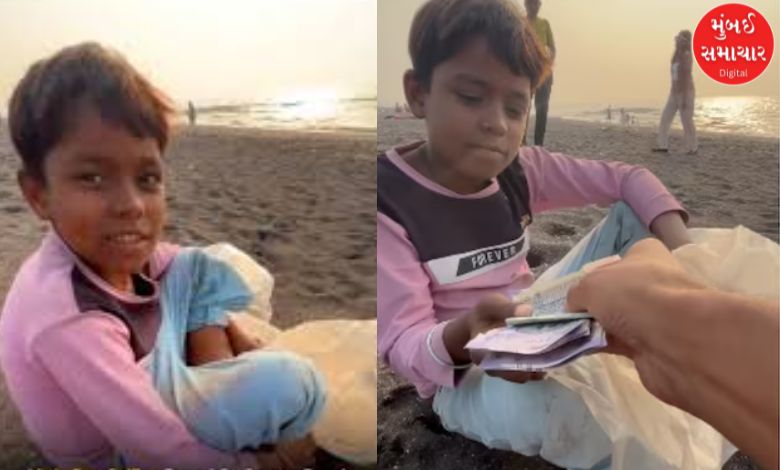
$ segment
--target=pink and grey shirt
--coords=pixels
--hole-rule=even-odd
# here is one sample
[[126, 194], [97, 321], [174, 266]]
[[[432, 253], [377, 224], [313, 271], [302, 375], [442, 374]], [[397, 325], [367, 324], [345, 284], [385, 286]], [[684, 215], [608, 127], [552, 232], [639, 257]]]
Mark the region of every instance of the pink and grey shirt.
[[119, 452], [130, 467], [192, 469], [209, 468], [252, 468], [257, 465], [251, 453], [227, 454], [203, 445], [191, 434], [177, 415], [166, 406], [143, 366], [143, 360], [154, 346], [160, 319], [158, 280], [178, 250], [177, 246], [160, 243], [150, 259], [147, 275], [134, 276], [135, 293], [120, 292], [110, 286], [79, 260], [52, 229], [35, 253], [24, 262], [9, 291], [0, 318], [0, 362], [11, 397], [19, 409], [28, 433], [49, 460], [63, 468], [109, 468], [116, 465], [115, 455]]
[[455, 387], [455, 369], [441, 362], [452, 361], [441, 338], [446, 322], [472, 309], [483, 296], [489, 293], [500, 293], [510, 296], [530, 286], [535, 281], [525, 258], [532, 240], [529, 225], [533, 214], [556, 209], [594, 204], [606, 206], [622, 200], [630, 206], [647, 226], [658, 216], [669, 211], [679, 211], [687, 217], [682, 206], [653, 174], [645, 168], [618, 162], [577, 159], [539, 147], [523, 147], [509, 168], [479, 192], [466, 195], [458, 194], [426, 178], [409, 165], [401, 156], [422, 143], [417, 143], [381, 154], [377, 163], [377, 285], [378, 353], [391, 368], [414, 384], [422, 397], [431, 397], [439, 386]]

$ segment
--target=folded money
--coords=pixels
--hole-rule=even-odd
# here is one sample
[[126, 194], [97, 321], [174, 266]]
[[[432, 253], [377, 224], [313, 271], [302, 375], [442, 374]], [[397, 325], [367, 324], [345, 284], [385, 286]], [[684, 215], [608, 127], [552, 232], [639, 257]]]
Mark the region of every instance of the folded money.
[[533, 306], [533, 314], [529, 317], [513, 317], [506, 320], [508, 326], [491, 330], [480, 334], [467, 343], [466, 349], [487, 352], [479, 367], [487, 370], [541, 371], [561, 366], [585, 354], [605, 347], [607, 343], [604, 330], [590, 315], [582, 313], [570, 313], [565, 311], [567, 293], [584, 275], [596, 268], [618, 261], [620, 257], [614, 256], [587, 264], [579, 271], [549, 282], [536, 284], [514, 298], [515, 303], [527, 303]]
[[586, 327], [586, 334], [569, 337], [555, 343], [555, 345], [538, 354], [520, 354], [490, 350], [481, 362], [480, 367], [486, 370], [540, 371], [562, 366], [583, 355], [605, 347], [607, 344], [604, 331], [599, 324], [592, 320], [585, 320], [591, 324]]

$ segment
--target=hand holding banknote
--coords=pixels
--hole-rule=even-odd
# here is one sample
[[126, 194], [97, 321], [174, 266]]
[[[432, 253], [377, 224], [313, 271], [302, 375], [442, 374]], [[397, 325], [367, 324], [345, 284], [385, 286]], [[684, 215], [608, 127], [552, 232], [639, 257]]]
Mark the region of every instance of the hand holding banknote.
[[778, 394], [780, 318], [780, 307], [776, 301], [768, 301], [704, 286], [685, 272], [673, 256], [657, 239], [647, 239], [639, 242], [629, 250], [623, 261], [588, 273], [568, 294], [568, 311], [588, 311], [607, 330], [610, 344], [608, 348], [633, 359], [642, 382], [648, 390], [662, 400], [674, 405], [706, 421], [765, 468], [778, 469], [780, 411]]
[[[467, 342], [483, 333], [506, 326], [506, 318], [526, 316], [530, 315], [531, 310], [530, 306], [513, 304], [507, 297], [497, 294], [489, 294], [484, 297], [472, 311], [448, 323], [443, 334], [443, 340], [451, 358], [457, 363], [465, 363], [470, 362], [479, 365], [485, 356], [485, 352], [463, 349]], [[513, 382], [522, 383], [532, 380], [541, 380], [545, 374], [540, 372], [512, 371], [487, 371], [488, 374]]]
[[681, 385], [676, 374], [670, 373], [670, 368], [679, 358], [667, 358], [668, 341], [680, 336], [680, 321], [678, 310], [669, 308], [669, 302], [677, 300], [686, 302], [692, 292], [700, 292], [705, 296], [708, 289], [687, 274], [664, 245], [655, 239], [647, 239], [639, 242], [630, 249], [622, 261], [590, 272], [568, 291], [566, 310], [573, 312], [586, 311], [593, 316], [607, 332], [608, 346], [603, 351], [623, 355], [634, 360], [643, 383], [651, 392], [668, 402], [678, 404], [675, 397], [685, 395], [671, 390]]
[[[529, 316], [531, 312], [531, 305], [516, 305], [506, 297], [497, 294], [486, 296], [469, 316], [470, 335], [472, 339], [485, 332], [504, 327], [507, 318]], [[544, 379], [545, 372], [510, 371], [504, 370], [487, 370], [486, 374], [517, 383]], [[478, 365], [484, 360], [486, 353], [478, 350], [469, 351], [472, 361]]]
[[[588, 263], [575, 272], [538, 282], [521, 292], [513, 298], [515, 305], [515, 316], [504, 316], [504, 325], [493, 322], [490, 329], [472, 328], [472, 335], [465, 347], [471, 352], [472, 357], [479, 357], [478, 365], [493, 376], [498, 372], [522, 372], [526, 373], [541, 372], [563, 366], [584, 355], [603, 349], [607, 344], [603, 328], [590, 315], [566, 313], [566, 295], [571, 286], [575, 285], [585, 274], [599, 267], [619, 261], [620, 256], [612, 256]], [[523, 311], [523, 316], [517, 316], [518, 309]]]

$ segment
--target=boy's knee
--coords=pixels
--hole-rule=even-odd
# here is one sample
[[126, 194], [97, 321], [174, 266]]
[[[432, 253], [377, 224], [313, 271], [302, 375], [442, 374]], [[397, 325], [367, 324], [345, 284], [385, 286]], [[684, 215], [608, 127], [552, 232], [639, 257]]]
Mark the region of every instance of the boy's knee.
[[285, 397], [290, 401], [289, 405], [299, 408], [303, 408], [314, 405], [318, 402], [324, 400], [325, 390], [325, 384], [324, 380], [311, 361], [296, 354], [284, 351], [266, 351], [268, 362], [263, 365], [265, 379], [271, 381], [281, 397]]
[[305, 435], [321, 414], [326, 400], [326, 388], [325, 381], [312, 362], [307, 359], [290, 352], [282, 351], [266, 351], [265, 363], [261, 367], [263, 371], [261, 380], [269, 382], [266, 389], [272, 393], [273, 407], [279, 411], [280, 419], [279, 425], [280, 437], [285, 438], [295, 438]]

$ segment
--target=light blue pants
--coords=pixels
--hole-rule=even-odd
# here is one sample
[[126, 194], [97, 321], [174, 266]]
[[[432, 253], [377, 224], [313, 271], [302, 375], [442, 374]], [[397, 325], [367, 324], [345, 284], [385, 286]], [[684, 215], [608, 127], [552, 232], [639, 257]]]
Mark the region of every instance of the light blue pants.
[[230, 452], [305, 436], [323, 411], [327, 393], [324, 379], [310, 360], [291, 352], [264, 349], [247, 352], [235, 357], [194, 367], [185, 365], [185, 334], [204, 325], [227, 325], [227, 311], [242, 311], [254, 295], [232, 267], [197, 248], [187, 248], [176, 255], [163, 280], [161, 299], [163, 318], [157, 340], [147, 367], [156, 389], [168, 406], [176, 412], [199, 440], [214, 448]]
[[324, 380], [309, 360], [287, 351], [267, 351], [259, 350], [245, 353], [233, 359], [205, 364], [191, 369], [199, 382], [199, 405], [187, 410], [185, 414], [189, 427], [199, 439], [213, 447], [227, 451], [236, 451], [247, 448], [256, 448], [260, 445], [301, 438], [307, 434], [322, 411], [325, 400], [325, 389]]
[[[508, 450], [531, 456], [538, 455], [556, 465], [571, 469], [609, 469], [611, 460], [611, 441], [578, 395], [554, 380], [550, 379], [519, 384], [486, 375], [480, 368], [472, 367], [455, 388], [441, 387], [435, 395], [433, 406], [445, 428], [496, 449]], [[613, 206], [606, 217], [560, 261], [538, 279], [553, 279], [578, 270], [586, 263], [616, 254], [624, 254], [635, 242], [652, 235], [626, 204], [621, 202]]]

